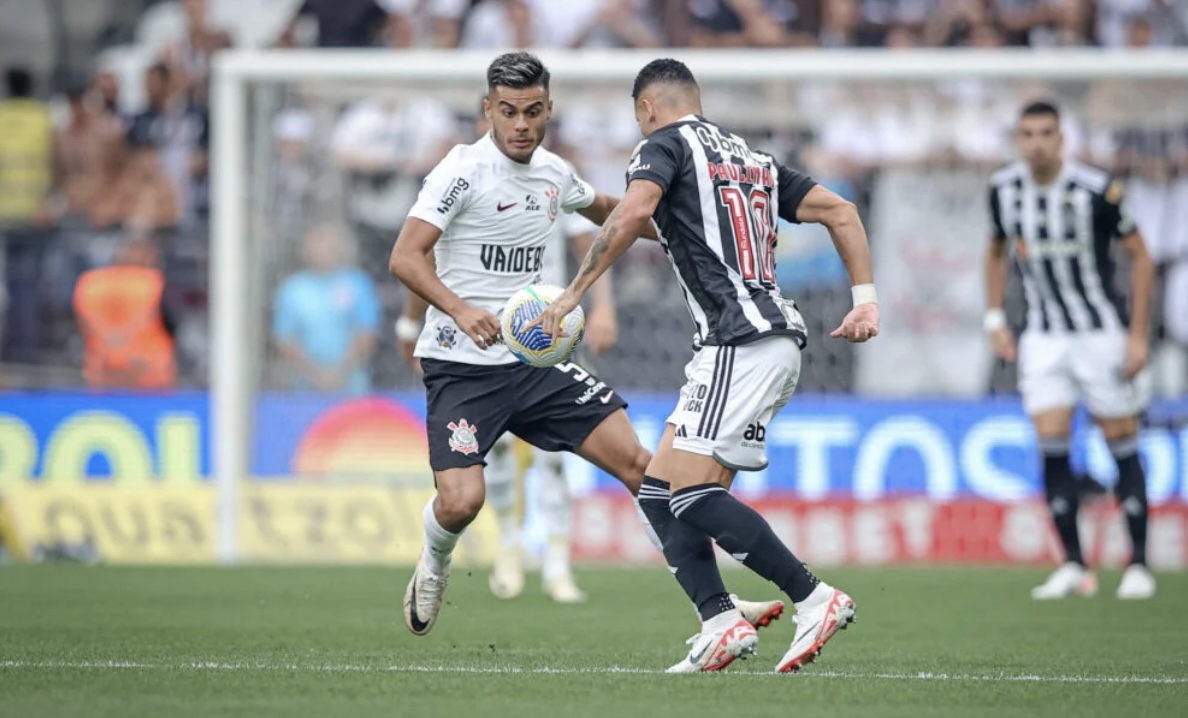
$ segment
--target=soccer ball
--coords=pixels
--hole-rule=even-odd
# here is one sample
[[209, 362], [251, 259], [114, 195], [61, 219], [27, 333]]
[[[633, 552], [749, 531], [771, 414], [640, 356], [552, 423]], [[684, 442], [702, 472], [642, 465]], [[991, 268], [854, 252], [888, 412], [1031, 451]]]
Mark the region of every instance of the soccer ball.
[[503, 341], [513, 355], [523, 363], [536, 367], [551, 367], [569, 358], [581, 340], [585, 319], [583, 309], [579, 306], [567, 315], [562, 322], [563, 335], [554, 343], [539, 325], [524, 330], [524, 326], [536, 319], [551, 302], [563, 293], [563, 289], [552, 285], [536, 284], [520, 290], [508, 300], [502, 312], [501, 323]]

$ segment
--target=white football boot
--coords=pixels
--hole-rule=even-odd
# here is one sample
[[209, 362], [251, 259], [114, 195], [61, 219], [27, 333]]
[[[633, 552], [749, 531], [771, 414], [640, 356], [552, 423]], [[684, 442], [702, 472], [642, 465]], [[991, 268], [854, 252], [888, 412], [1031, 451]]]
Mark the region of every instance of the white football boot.
[[1156, 582], [1151, 572], [1145, 565], [1133, 564], [1126, 569], [1117, 590], [1117, 598], [1124, 600], [1141, 600], [1153, 598], [1156, 591]]
[[425, 566], [424, 553], [422, 553], [406, 591], [404, 602], [404, 617], [407, 628], [415, 635], [425, 635], [433, 628], [440, 611], [443, 595], [449, 580], [449, 566], [440, 576], [431, 572]]
[[667, 669], [667, 673], [690, 673], [709, 672], [722, 670], [739, 657], [745, 658], [757, 652], [758, 638], [755, 628], [737, 609], [732, 609], [710, 619], [703, 624], [702, 631], [690, 638], [687, 642], [691, 647], [685, 659]]
[[784, 602], [779, 600], [759, 602], [742, 600], [735, 594], [730, 594], [730, 598], [743, 617], [757, 629], [767, 627], [781, 616], [785, 608]]
[[504, 547], [497, 558], [489, 578], [489, 587], [492, 594], [496, 597], [502, 599], [512, 599], [517, 597], [523, 592], [525, 581], [522, 555], [518, 547]]
[[1043, 584], [1034, 588], [1031, 593], [1031, 597], [1035, 600], [1053, 600], [1062, 599], [1072, 595], [1091, 597], [1097, 594], [1098, 583], [1094, 573], [1078, 563], [1072, 562], [1066, 562], [1056, 569]]
[[847, 594], [821, 582], [809, 597], [797, 605], [797, 612], [793, 619], [796, 624], [796, 632], [788, 650], [777, 664], [774, 670], [778, 673], [798, 672], [803, 666], [815, 660], [824, 646], [838, 631], [846, 628], [855, 618], [855, 604]]
[[543, 590], [554, 602], [564, 604], [578, 604], [586, 602], [587, 596], [577, 585], [571, 572], [555, 576], [543, 581]]

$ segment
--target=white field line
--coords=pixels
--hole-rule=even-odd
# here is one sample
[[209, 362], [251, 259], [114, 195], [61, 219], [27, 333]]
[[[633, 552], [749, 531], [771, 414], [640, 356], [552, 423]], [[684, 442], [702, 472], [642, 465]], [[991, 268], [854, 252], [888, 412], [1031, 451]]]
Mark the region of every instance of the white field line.
[[[118, 660], [94, 661], [40, 661], [0, 660], [0, 670], [78, 670], [280, 672], [301, 673], [435, 673], [501, 675], [599, 675], [608, 674], [663, 675], [661, 670], [615, 666], [603, 667], [538, 667], [522, 668], [513, 666], [493, 667], [476, 666], [308, 664], [229, 662], [206, 661], [202, 662], [152, 663]], [[817, 671], [810, 667], [797, 677], [857, 680], [1007, 683], [1096, 684], [1135, 684], [1188, 685], [1188, 676], [1124, 676], [1012, 674], [965, 674], [928, 672], [904, 673]], [[775, 677], [772, 673], [724, 672], [723, 676], [748, 677]]]

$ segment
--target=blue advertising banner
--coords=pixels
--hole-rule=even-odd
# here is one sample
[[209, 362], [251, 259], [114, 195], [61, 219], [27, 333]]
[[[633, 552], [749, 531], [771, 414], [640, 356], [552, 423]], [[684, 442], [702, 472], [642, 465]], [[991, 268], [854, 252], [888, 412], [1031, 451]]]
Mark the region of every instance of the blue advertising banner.
[[[1005, 501], [1039, 495], [1034, 438], [1017, 401], [878, 401], [798, 396], [766, 430], [770, 466], [765, 471], [741, 475], [736, 486], [744, 493], [793, 492], [807, 499], [842, 497], [864, 500], [891, 496], [924, 495], [935, 499], [976, 498]], [[0, 396], [0, 486], [25, 481], [67, 482], [94, 481], [192, 483], [210, 475], [210, 435], [208, 398], [200, 392], [141, 396], [55, 393]], [[420, 393], [394, 393], [359, 399], [310, 394], [266, 394], [257, 400], [253, 422], [253, 472], [258, 478], [280, 480], [297, 475], [337, 474], [424, 475], [428, 470], [424, 425], [424, 399]], [[1141, 443], [1153, 503], [1188, 500], [1188, 430], [1168, 423], [1146, 428]], [[630, 412], [645, 446], [655, 446], [673, 402], [671, 396], [632, 396]], [[1108, 484], [1113, 482], [1114, 464], [1099, 436], [1090, 429], [1078, 433], [1076, 464]], [[613, 479], [575, 459], [569, 464], [571, 481], [578, 492], [618, 487]], [[1188, 413], [1183, 405], [1163, 405], [1157, 411], [1171, 415]]]

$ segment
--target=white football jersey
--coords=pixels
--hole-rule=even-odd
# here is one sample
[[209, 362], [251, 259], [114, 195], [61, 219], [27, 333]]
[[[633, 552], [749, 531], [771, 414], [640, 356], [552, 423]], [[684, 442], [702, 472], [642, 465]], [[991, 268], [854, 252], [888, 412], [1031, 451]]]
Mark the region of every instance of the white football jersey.
[[[473, 144], [455, 146], [427, 177], [409, 215], [442, 229], [442, 235], [434, 249], [438, 275], [446, 286], [466, 302], [499, 315], [508, 299], [521, 288], [540, 281], [544, 248], [554, 239], [554, 230], [559, 214], [587, 207], [594, 201], [595, 192], [560, 156], [539, 147], [528, 164], [516, 163], [500, 151], [488, 134]], [[481, 365], [507, 364], [517, 361], [502, 343], [484, 350], [475, 345], [445, 313], [431, 306], [414, 354], [418, 357]]]

